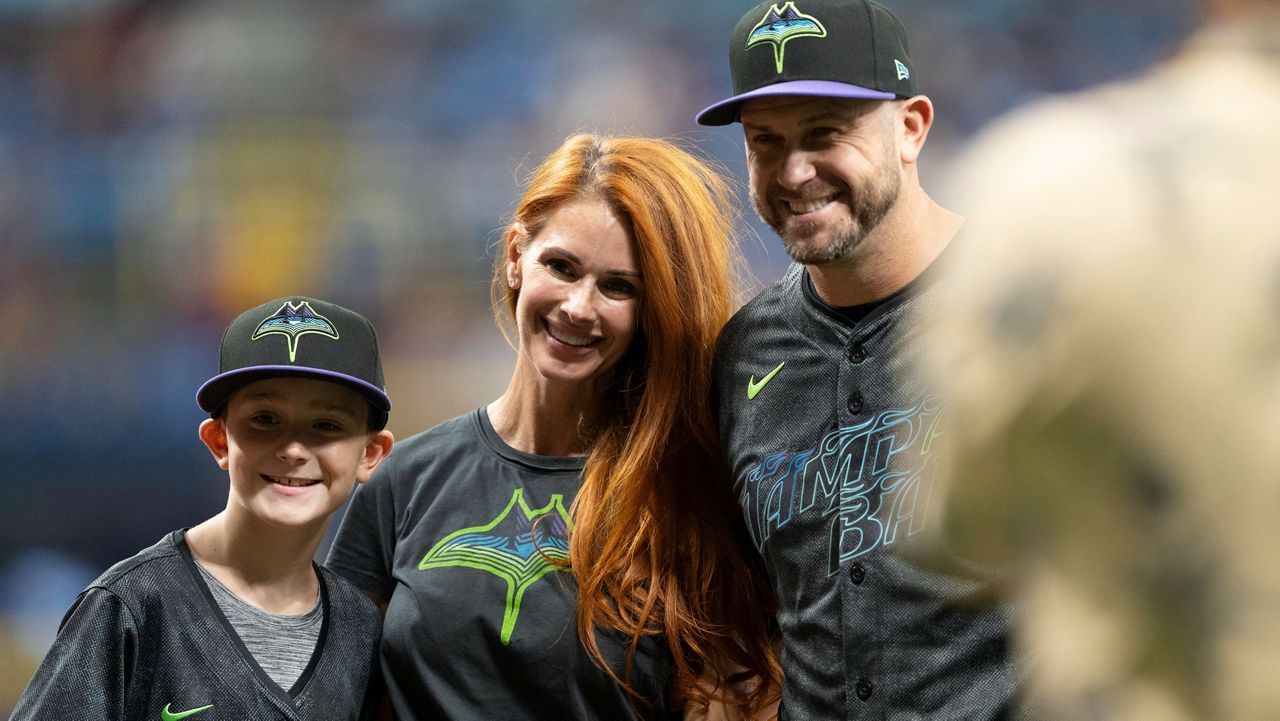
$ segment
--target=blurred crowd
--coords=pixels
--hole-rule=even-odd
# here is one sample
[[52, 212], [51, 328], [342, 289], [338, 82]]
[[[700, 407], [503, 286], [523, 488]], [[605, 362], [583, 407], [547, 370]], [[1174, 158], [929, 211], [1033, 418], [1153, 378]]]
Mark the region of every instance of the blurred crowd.
[[[748, 2], [533, 0], [392, 0], [352, 4], [323, 0], [0, 0], [0, 460], [0, 715], [7, 715], [76, 592], [112, 562], [221, 507], [226, 483], [196, 438], [195, 388], [215, 371], [219, 332], [235, 313], [268, 298], [296, 292], [318, 296], [364, 311], [380, 329], [394, 409], [390, 427], [400, 438], [486, 401], [499, 392], [513, 360], [490, 316], [487, 288], [492, 248], [525, 173], [572, 131], [586, 129], [674, 137], [716, 161], [740, 183], [745, 177], [738, 132], [698, 128], [691, 118], [705, 104], [728, 93], [725, 38]], [[888, 0], [914, 37], [913, 54], [938, 114], [924, 176], [940, 176], [971, 135], [994, 117], [1045, 94], [1134, 75], [1173, 52], [1197, 20], [1197, 8], [1185, 0], [973, 0]], [[740, 235], [758, 284], [770, 281], [785, 267], [785, 255], [747, 212]]]

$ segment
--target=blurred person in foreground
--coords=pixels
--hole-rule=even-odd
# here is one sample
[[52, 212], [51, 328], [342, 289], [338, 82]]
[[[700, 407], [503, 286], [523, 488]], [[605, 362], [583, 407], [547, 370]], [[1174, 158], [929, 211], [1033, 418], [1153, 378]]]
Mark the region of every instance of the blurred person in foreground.
[[227, 327], [220, 346], [219, 373], [199, 388], [196, 401], [212, 416], [199, 426], [199, 436], [229, 478], [228, 502], [224, 511], [191, 528], [174, 531], [152, 546], [110, 568], [79, 595], [61, 623], [56, 640], [17, 705], [11, 721], [160, 721], [234, 719], [320, 721], [361, 719], [378, 646], [378, 609], [356, 588], [312, 560], [334, 513], [383, 460], [394, 440], [385, 427], [390, 409], [374, 327], [362, 315], [322, 300], [295, 296], [275, 300], [244, 312]]
[[758, 5], [743, 16], [731, 35], [729, 53], [734, 95], [701, 111], [696, 120], [704, 125], [742, 124], [753, 204], [795, 262], [784, 276], [739, 311], [719, 338], [714, 375], [720, 431], [738, 502], [778, 598], [784, 680], [780, 719], [1009, 719], [1019, 670], [1005, 652], [1010, 623], [1006, 609], [973, 600], [984, 592], [986, 578], [957, 566], [945, 572], [919, 565], [901, 553], [907, 539], [922, 530], [937, 468], [935, 429], [946, 403], [916, 373], [919, 323], [935, 312], [941, 276], [934, 269], [963, 220], [931, 199], [919, 183], [918, 164], [935, 115], [931, 99], [919, 93], [905, 31], [896, 17], [882, 5], [862, 0], [798, 0]]
[[[775, 689], [776, 667], [766, 621], [772, 595], [745, 547], [742, 523], [731, 510], [728, 480], [720, 466], [714, 421], [707, 405], [714, 338], [730, 314], [738, 255], [732, 240], [732, 197], [718, 172], [666, 140], [579, 134], [569, 138], [533, 172], [497, 255], [492, 287], [495, 312], [513, 323], [517, 360], [507, 390], [492, 403], [405, 440], [352, 502], [331, 549], [327, 565], [367, 591], [386, 610], [381, 660], [391, 705], [399, 719], [664, 719], [704, 712], [711, 702], [749, 714]], [[743, 674], [744, 684], [726, 684], [730, 671]]]
[[1280, 2], [1209, 0], [1204, 23], [1176, 55], [1137, 78], [1035, 103], [998, 121], [978, 136], [954, 169], [955, 201], [968, 218], [933, 336], [931, 362], [951, 401], [946, 436], [955, 472], [947, 494], [945, 536], [974, 557], [1007, 568], [1007, 590], [1026, 593], [1027, 607], [1018, 640], [1039, 661], [1030, 688], [1044, 719], [1128, 721], [1280, 718], [1280, 568], [1274, 560], [1280, 545], [1280, 181]]

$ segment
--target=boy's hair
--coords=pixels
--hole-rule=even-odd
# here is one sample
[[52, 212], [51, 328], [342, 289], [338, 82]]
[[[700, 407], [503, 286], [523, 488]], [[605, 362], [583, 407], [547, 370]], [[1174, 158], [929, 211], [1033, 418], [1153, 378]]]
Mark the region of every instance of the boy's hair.
[[300, 296], [291, 296], [270, 301], [242, 313], [227, 326], [221, 341], [219, 372], [203, 384], [197, 392], [197, 404], [214, 417], [221, 417], [228, 399], [239, 388], [251, 382], [272, 377], [307, 377], [339, 383], [358, 391], [370, 404], [369, 429], [377, 432], [385, 427], [391, 405], [385, 386], [376, 332], [368, 319], [358, 313], [326, 301]]

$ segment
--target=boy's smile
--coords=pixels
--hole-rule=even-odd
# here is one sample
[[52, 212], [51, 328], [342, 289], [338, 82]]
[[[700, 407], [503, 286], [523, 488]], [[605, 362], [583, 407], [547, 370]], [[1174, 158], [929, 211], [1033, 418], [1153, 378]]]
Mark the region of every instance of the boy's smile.
[[305, 479], [286, 476], [268, 476], [264, 475], [263, 478], [269, 482], [290, 487], [307, 487], [321, 482], [320, 478], [312, 479]]

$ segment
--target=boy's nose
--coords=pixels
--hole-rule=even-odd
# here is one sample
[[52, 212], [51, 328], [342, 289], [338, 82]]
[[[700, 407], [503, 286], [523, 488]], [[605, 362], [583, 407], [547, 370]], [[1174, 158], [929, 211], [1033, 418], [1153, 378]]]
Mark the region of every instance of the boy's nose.
[[306, 445], [297, 439], [286, 439], [279, 447], [277, 452], [279, 457], [283, 460], [294, 462], [301, 462], [306, 460], [310, 455]]

